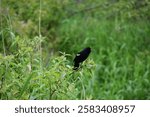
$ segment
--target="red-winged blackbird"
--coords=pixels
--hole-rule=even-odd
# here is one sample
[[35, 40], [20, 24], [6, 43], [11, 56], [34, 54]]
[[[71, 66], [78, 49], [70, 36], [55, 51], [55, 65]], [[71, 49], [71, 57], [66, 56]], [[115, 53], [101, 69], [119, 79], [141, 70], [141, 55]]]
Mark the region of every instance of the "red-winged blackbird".
[[72, 69], [77, 70], [79, 68], [79, 64], [85, 60], [86, 60], [89, 55], [91, 51], [91, 49], [92, 48], [88, 47], [82, 50], [82, 51], [78, 53], [74, 59], [74, 68]]

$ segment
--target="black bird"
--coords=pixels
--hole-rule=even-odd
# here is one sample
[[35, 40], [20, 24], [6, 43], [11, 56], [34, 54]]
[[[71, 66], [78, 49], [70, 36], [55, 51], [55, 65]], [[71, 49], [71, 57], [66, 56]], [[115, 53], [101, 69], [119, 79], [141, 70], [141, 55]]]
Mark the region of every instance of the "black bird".
[[91, 51], [91, 49], [92, 48], [88, 47], [82, 50], [82, 51], [78, 53], [74, 59], [74, 68], [72, 69], [77, 70], [79, 68], [79, 64], [85, 60], [86, 60], [89, 55]]

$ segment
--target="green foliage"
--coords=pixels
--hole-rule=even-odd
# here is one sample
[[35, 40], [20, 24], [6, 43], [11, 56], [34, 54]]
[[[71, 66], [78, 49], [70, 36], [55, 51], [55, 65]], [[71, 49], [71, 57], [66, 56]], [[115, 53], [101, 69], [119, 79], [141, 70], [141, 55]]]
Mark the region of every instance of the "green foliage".
[[[83, 99], [87, 98], [86, 95], [86, 91], [83, 87], [88, 87], [88, 85], [84, 85], [89, 82], [85, 81], [83, 81], [87, 83], [82, 83], [81, 77], [87, 72], [91, 72], [91, 67], [92, 69], [94, 64], [92, 60], [91, 61], [87, 61], [89, 65], [84, 69], [88, 71], [80, 70], [79, 69], [79, 73], [75, 71], [73, 71], [71, 65], [70, 67], [69, 62], [66, 58], [66, 56], [70, 56], [64, 53], [59, 57], [53, 56], [55, 57], [51, 57], [46, 66], [43, 66], [42, 60], [41, 59], [40, 50], [38, 50], [39, 43], [42, 39], [36, 36], [33, 40], [20, 38], [21, 37], [16, 37], [14, 42], [12, 45], [13, 47], [17, 46], [17, 51], [12, 55], [3, 56], [1, 53], [0, 58], [0, 62], [1, 68], [0, 72], [1, 82], [1, 90], [0, 95], [1, 99]], [[79, 91], [84, 90], [84, 93]], [[89, 76], [90, 79], [93, 76]], [[79, 85], [82, 84], [81, 86]]]
[[[1, 2], [0, 11], [1, 11], [0, 18], [0, 95], [0, 99], [79, 99], [150, 99], [150, 77], [150, 38], [149, 40], [150, 34], [150, 2], [147, 0], [131, 0], [133, 1], [125, 0], [79, 0], [81, 1], [73, 0], [38, 0], [24, 0], [20, 1], [14, 0], [6, 0]], [[75, 54], [89, 45], [92, 49], [91, 56], [82, 64], [79, 70], [75, 71], [72, 70], [73, 64], [72, 62]]]

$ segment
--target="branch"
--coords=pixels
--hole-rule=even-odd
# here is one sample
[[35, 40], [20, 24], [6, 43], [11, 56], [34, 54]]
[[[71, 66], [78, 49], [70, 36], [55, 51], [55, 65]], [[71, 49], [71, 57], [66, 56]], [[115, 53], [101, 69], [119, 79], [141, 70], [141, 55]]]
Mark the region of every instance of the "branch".
[[104, 6], [110, 7], [109, 6], [111, 5], [107, 3], [98, 5], [88, 8], [87, 8], [77, 11], [74, 12], [69, 15], [71, 17], [79, 13], [84, 12], [90, 11], [96, 9], [100, 8]]

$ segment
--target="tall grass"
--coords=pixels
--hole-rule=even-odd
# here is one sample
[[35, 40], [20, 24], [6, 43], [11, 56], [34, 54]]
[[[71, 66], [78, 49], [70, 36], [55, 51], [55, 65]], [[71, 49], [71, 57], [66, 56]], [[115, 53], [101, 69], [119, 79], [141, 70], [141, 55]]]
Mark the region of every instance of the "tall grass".
[[125, 21], [116, 19], [108, 20], [101, 20], [94, 18], [86, 17], [77, 18], [73, 18], [69, 20], [62, 24], [62, 28], [60, 30], [60, 35], [62, 39], [60, 46], [61, 49], [69, 53], [71, 53], [87, 46], [91, 46], [92, 50], [92, 57], [96, 63], [96, 68], [95, 73], [93, 77], [93, 92], [90, 92], [94, 100], [95, 99], [149, 99], [149, 95], [148, 93], [150, 89], [148, 85], [150, 82], [150, 63], [149, 65], [150, 57], [150, 48], [149, 44], [150, 44], [149, 38], [150, 34], [150, 26], [149, 22], [141, 21], [143, 20], [133, 22], [131, 21]]

